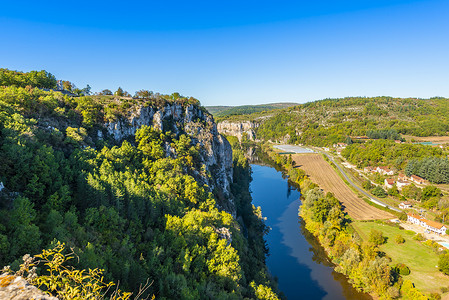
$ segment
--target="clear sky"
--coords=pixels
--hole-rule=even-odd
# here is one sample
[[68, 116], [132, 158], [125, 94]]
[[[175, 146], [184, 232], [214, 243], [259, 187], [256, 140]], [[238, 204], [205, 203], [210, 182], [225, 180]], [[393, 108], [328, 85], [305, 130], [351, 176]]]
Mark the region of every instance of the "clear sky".
[[120, 86], [132, 94], [141, 88], [163, 93], [178, 92], [183, 95], [196, 97], [205, 105], [234, 105], [276, 102], [303, 102], [332, 97], [359, 96], [379, 96], [416, 97], [449, 96], [449, 0], [433, 0], [420, 1], [392, 0], [267, 1], [263, 0], [193, 1], [164, 0], [154, 1], [2, 1], [0, 8], [0, 67], [25, 71], [46, 69], [59, 79], [70, 80], [81, 88], [89, 84], [94, 92], [107, 88], [114, 91]]

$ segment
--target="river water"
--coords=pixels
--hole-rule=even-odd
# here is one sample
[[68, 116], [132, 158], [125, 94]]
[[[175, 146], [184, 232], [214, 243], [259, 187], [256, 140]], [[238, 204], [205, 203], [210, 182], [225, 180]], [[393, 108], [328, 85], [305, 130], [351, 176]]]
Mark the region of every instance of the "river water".
[[278, 279], [279, 288], [288, 299], [356, 299], [360, 300], [371, 299], [369, 295], [357, 292], [347, 281], [346, 277], [334, 271], [331, 264], [327, 258], [323, 249], [312, 235], [305, 229], [302, 221], [298, 216], [298, 209], [300, 205], [300, 192], [290, 185], [282, 173], [271, 167], [252, 164], [253, 171], [251, 187], [253, 204], [261, 207], [263, 216], [267, 218], [266, 223], [271, 229], [266, 238], [269, 249], [267, 264], [271, 274]]

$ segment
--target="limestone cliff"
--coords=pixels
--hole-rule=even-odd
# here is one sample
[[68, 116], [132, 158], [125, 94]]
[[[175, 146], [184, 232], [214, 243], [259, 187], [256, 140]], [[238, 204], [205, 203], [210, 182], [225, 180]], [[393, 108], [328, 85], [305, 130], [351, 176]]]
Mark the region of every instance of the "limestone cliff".
[[[199, 172], [196, 175], [202, 182], [218, 193], [220, 199], [219, 203], [223, 208], [232, 213], [236, 212], [231, 198], [230, 187], [232, 180], [232, 150], [228, 141], [218, 133], [217, 127], [212, 116], [196, 105], [183, 106], [182, 104], [176, 102], [167, 104], [161, 108], [157, 108], [149, 106], [138, 106], [131, 112], [127, 118], [123, 118], [115, 122], [105, 124], [107, 133], [111, 137], [116, 141], [120, 141], [127, 137], [134, 135], [138, 129], [143, 125], [150, 125], [162, 131], [171, 131], [176, 134], [185, 133], [191, 137], [194, 144], [201, 144], [201, 159], [207, 170], [211, 174], [212, 178], [201, 176]], [[172, 156], [176, 156], [175, 152], [168, 143], [165, 148], [166, 154]], [[99, 131], [99, 136], [103, 136], [103, 133]]]
[[256, 140], [256, 135], [255, 130], [259, 125], [258, 123], [250, 121], [231, 122], [229, 121], [223, 121], [218, 124], [218, 131], [222, 134], [226, 135], [235, 136], [241, 141], [244, 135], [246, 135], [248, 139], [253, 141]]

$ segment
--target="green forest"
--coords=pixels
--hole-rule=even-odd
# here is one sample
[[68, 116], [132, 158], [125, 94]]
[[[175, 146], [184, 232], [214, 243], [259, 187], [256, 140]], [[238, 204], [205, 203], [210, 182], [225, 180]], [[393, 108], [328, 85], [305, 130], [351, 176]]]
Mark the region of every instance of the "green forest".
[[[108, 95], [73, 97], [40, 88], [54, 88], [55, 77], [46, 71], [23, 73], [3, 69], [0, 73], [0, 180], [5, 186], [0, 192], [0, 266], [8, 265], [17, 270], [24, 254], [36, 255], [44, 249], [54, 248], [62, 242], [76, 253], [75, 267], [79, 269], [99, 268], [104, 269], [105, 280], [119, 282], [121, 290], [137, 293], [139, 286], [149, 279], [151, 283], [145, 295], [154, 295], [159, 299], [239, 299], [244, 298], [277, 299], [275, 284], [268, 273], [265, 264], [267, 251], [263, 238], [266, 228], [259, 212], [252, 206], [249, 191], [250, 169], [247, 161], [239, 151], [234, 154], [234, 181], [230, 186], [236, 209], [236, 219], [229, 213], [218, 208], [217, 199], [220, 193], [201, 183], [197, 176], [209, 176], [200, 160], [201, 146], [182, 130], [176, 134], [170, 131], [161, 131], [150, 126], [142, 126], [135, 135], [118, 143], [106, 136], [102, 138], [97, 135], [106, 122], [123, 118], [136, 105], [161, 107], [168, 103], [199, 106], [198, 100], [177, 94], [167, 95], [142, 92], [140, 98], [124, 99]], [[173, 155], [167, 155], [165, 149], [168, 144], [173, 150]]]

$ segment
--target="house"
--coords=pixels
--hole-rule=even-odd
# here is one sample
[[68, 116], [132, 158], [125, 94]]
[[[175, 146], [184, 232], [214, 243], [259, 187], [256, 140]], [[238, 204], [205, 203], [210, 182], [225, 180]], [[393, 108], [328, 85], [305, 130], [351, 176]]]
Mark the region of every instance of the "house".
[[400, 190], [405, 186], [407, 186], [411, 184], [411, 182], [407, 180], [398, 179], [396, 183], [398, 189]]
[[393, 187], [395, 184], [395, 180], [391, 178], [387, 178], [386, 180], [385, 178], [384, 185], [387, 189], [389, 189], [393, 188]]
[[399, 173], [398, 176], [398, 180], [407, 181], [408, 179], [408, 177], [403, 173]]
[[408, 213], [407, 216], [407, 221], [408, 221], [414, 224], [420, 225], [421, 221], [421, 219], [422, 219], [424, 218], [420, 216], [412, 213]]
[[333, 147], [336, 148], [344, 148], [348, 146], [346, 143], [336, 143], [338, 144], [333, 144]]
[[403, 202], [399, 204], [399, 208], [404, 209], [410, 209], [412, 206], [413, 205], [409, 202]]
[[393, 171], [386, 167], [378, 167], [376, 168], [376, 172], [377, 172], [383, 175], [393, 175], [394, 173]]
[[426, 183], [425, 179], [424, 179], [420, 177], [415, 175], [411, 175], [410, 178], [411, 181], [416, 183], [419, 184], [424, 184]]
[[445, 235], [448, 228], [447, 229], [446, 225], [434, 221], [423, 219], [422, 222], [424, 222], [424, 226], [426, 229], [438, 234]]
[[365, 167], [364, 170], [365, 173], [371, 173], [375, 172], [375, 169], [372, 167]]
[[425, 228], [430, 231], [438, 234], [445, 235], [448, 228], [446, 225], [439, 223], [434, 221], [428, 220], [423, 217], [412, 213], [408, 213], [407, 216], [407, 220], [414, 224], [416, 224], [420, 226]]

